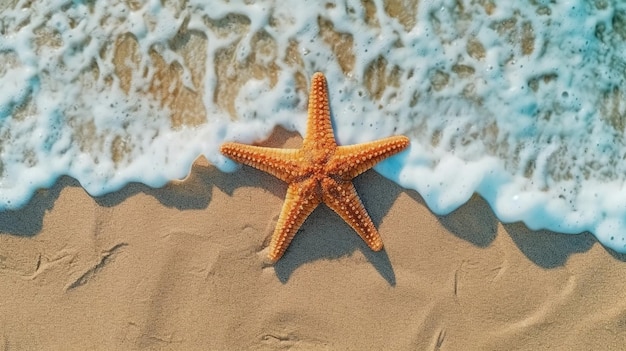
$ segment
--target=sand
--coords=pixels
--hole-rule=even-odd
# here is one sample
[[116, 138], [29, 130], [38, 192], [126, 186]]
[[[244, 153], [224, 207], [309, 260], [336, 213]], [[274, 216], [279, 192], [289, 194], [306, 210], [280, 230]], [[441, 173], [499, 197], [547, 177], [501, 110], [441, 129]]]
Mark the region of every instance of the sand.
[[[521, 224], [504, 224], [498, 221], [485, 201], [477, 196], [447, 217], [431, 213], [418, 193], [398, 186], [370, 170], [357, 178], [355, 184], [383, 239], [386, 250], [372, 253], [353, 230], [328, 208], [320, 206], [303, 225], [283, 258], [274, 265], [267, 264], [267, 247], [285, 195], [286, 185], [262, 172], [246, 167], [226, 175], [199, 157], [186, 180], [173, 182], [158, 190], [136, 183], [101, 198], [90, 197], [73, 178], [63, 177], [50, 189], [40, 191], [25, 208], [0, 214], [0, 350], [437, 350], [623, 350], [626, 338], [626, 257], [602, 248], [591, 234], [565, 235], [545, 231], [533, 232]], [[201, 100], [206, 58], [200, 57], [207, 42], [194, 33], [187, 33], [181, 51], [199, 87], [195, 95], [184, 89], [180, 79], [154, 54], [160, 84], [150, 85], [150, 92], [173, 110], [173, 126], [202, 124], [206, 114]], [[254, 62], [241, 68], [234, 49], [215, 59], [218, 76], [235, 69], [233, 76], [245, 82], [251, 75], [272, 77], [273, 69]], [[278, 129], [264, 145], [276, 147], [299, 144], [300, 136]], [[219, 105], [232, 114], [237, 89], [215, 90]], [[116, 44], [120, 63], [133, 56], [138, 45], [127, 37]], [[121, 87], [128, 89], [131, 69], [118, 71]], [[308, 78], [296, 78], [303, 90]]]
[[[309, 217], [282, 259], [275, 265], [267, 264], [267, 245], [284, 198], [286, 184], [248, 166], [230, 174], [222, 173], [200, 157], [186, 179], [155, 190], [136, 183], [104, 197], [92, 198], [71, 178], [63, 177], [50, 189], [40, 191], [24, 209], [0, 214], [0, 350], [111, 350], [115, 349], [200, 350], [324, 350], [386, 349], [391, 350], [595, 350], [623, 349], [626, 338], [626, 258], [604, 249], [590, 234], [572, 235], [530, 231], [522, 224], [500, 224], [484, 200], [477, 196], [449, 216], [438, 216], [429, 211], [419, 193], [401, 188], [371, 170], [358, 177], [354, 183], [383, 238], [386, 250], [372, 253], [351, 228], [329, 209], [322, 206]], [[278, 129], [266, 145], [298, 144], [299, 136]]]

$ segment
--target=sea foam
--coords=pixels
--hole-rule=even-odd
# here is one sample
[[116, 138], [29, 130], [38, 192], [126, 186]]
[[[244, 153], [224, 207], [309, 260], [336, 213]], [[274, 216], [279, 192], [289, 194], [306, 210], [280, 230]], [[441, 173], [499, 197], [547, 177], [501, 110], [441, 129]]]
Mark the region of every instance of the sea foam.
[[133, 181], [156, 187], [186, 176], [194, 159], [201, 154], [223, 171], [233, 171], [236, 165], [219, 154], [218, 147], [225, 140], [252, 142], [267, 138], [276, 125], [305, 133], [307, 82], [314, 71], [323, 71], [328, 79], [335, 132], [340, 144], [352, 144], [403, 133], [411, 138], [411, 149], [378, 165], [375, 170], [403, 186], [417, 190], [436, 214], [450, 213], [477, 192], [486, 199], [502, 222], [523, 221], [532, 229], [544, 228], [563, 233], [593, 232], [603, 244], [619, 252], [626, 252], [626, 148], [623, 135], [626, 127], [623, 85], [625, 72], [626, 4], [621, 1], [527, 1], [507, 2], [442, 0], [405, 2], [357, 1], [318, 2], [284, 1], [202, 1], [92, 2], [46, 0], [22, 1], [0, 10], [0, 211], [22, 207], [37, 189], [50, 187], [61, 174], [74, 177], [94, 197], [114, 191]]

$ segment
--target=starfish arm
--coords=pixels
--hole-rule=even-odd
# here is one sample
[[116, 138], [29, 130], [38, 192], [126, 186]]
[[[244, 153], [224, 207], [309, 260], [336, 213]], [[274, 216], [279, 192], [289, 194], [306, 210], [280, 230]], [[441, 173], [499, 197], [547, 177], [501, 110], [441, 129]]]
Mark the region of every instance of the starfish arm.
[[358, 234], [373, 251], [380, 251], [383, 246], [382, 239], [379, 234], [369, 215], [363, 205], [358, 195], [354, 186], [351, 182], [339, 182], [331, 178], [327, 178], [322, 182], [323, 192], [323, 202], [344, 219]]
[[350, 180], [376, 165], [380, 161], [404, 150], [409, 144], [409, 139], [404, 136], [395, 136], [386, 138], [363, 144], [344, 146], [339, 146], [335, 152], [332, 159], [328, 162], [327, 169], [344, 180]]
[[298, 156], [299, 150], [295, 149], [281, 149], [262, 147], [229, 142], [222, 144], [220, 149], [221, 153], [230, 158], [240, 163], [256, 168], [272, 175], [286, 182], [290, 182], [299, 176], [301, 167], [298, 164], [299, 157]]
[[303, 149], [313, 150], [314, 149], [322, 151], [327, 154], [333, 151], [337, 146], [334, 137], [331, 121], [329, 103], [328, 90], [325, 76], [322, 73], [318, 72], [312, 76], [309, 98], [307, 131], [303, 141]]
[[291, 184], [288, 188], [286, 198], [278, 219], [277, 225], [271, 239], [270, 250], [268, 256], [271, 261], [275, 262], [282, 257], [300, 227], [313, 210], [319, 205], [320, 200], [316, 193], [316, 184], [310, 179], [303, 182]]
[[323, 74], [318, 72], [312, 76], [309, 99], [307, 129], [301, 149], [278, 149], [234, 143], [224, 143], [220, 150], [224, 155], [236, 161], [271, 174], [289, 184], [285, 201], [270, 243], [269, 259], [274, 262], [281, 258], [304, 221], [321, 202], [325, 203], [351, 226], [373, 251], [380, 251], [383, 246], [382, 240], [375, 226], [363, 205], [351, 181], [355, 177], [374, 166], [378, 162], [405, 149], [409, 144], [409, 139], [403, 136], [396, 136], [364, 144], [348, 146], [338, 146], [334, 137], [331, 120], [327, 82]]

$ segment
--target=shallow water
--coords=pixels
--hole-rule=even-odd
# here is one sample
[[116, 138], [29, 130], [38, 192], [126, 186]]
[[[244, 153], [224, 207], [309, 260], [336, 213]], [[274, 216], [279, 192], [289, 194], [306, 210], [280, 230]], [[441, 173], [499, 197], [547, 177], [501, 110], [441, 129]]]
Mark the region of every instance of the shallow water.
[[48, 0], [7, 4], [0, 15], [0, 210], [22, 207], [37, 189], [51, 186], [61, 174], [75, 177], [92, 196], [117, 190], [133, 180], [155, 187], [186, 176], [194, 159], [201, 154], [223, 171], [236, 170], [236, 165], [219, 154], [218, 147], [225, 140], [249, 142], [266, 138], [277, 124], [304, 134], [308, 80], [316, 70], [327, 74], [336, 135], [341, 144], [351, 144], [403, 133], [411, 138], [411, 149], [375, 167], [384, 176], [421, 194], [434, 213], [447, 214], [466, 202], [475, 191], [486, 198], [502, 222], [523, 221], [532, 229], [545, 228], [564, 233], [593, 232], [604, 245], [626, 253], [626, 148], [623, 135], [626, 124], [623, 85], [626, 69], [626, 3], [618, 0], [509, 2], [476, 1], [351, 1], [328, 3], [289, 1], [224, 2], [182, 1], [114, 1], [106, 2]]

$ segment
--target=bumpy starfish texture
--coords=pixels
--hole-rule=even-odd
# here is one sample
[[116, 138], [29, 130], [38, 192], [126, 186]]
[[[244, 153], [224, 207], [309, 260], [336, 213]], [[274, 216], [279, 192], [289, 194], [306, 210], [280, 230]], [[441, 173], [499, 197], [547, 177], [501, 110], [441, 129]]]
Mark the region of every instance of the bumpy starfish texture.
[[367, 143], [347, 146], [337, 146], [331, 124], [328, 93], [325, 76], [318, 72], [312, 78], [309, 98], [307, 131], [301, 149], [280, 149], [254, 146], [229, 142], [221, 145], [221, 153], [236, 161], [271, 174], [289, 184], [285, 201], [270, 243], [269, 259], [274, 262], [281, 258], [303, 222], [320, 203], [324, 203], [343, 218], [359, 235], [373, 251], [380, 251], [383, 246], [382, 239], [362, 203], [352, 183], [353, 178], [371, 168], [380, 161], [405, 149], [409, 144], [409, 139], [404, 136], [395, 136]]

